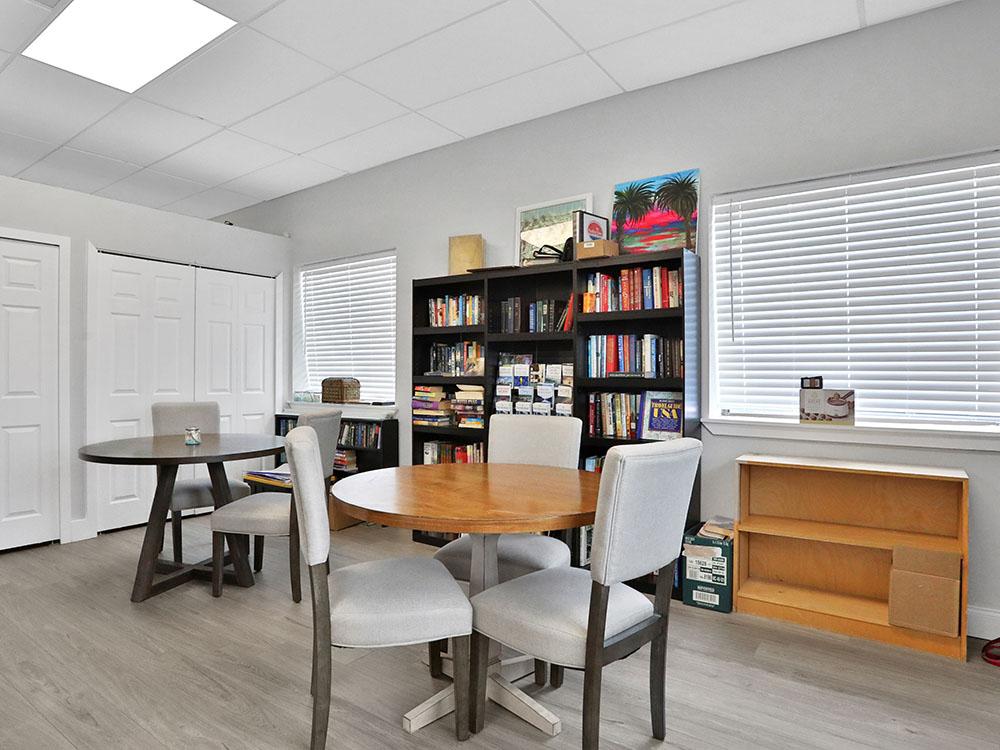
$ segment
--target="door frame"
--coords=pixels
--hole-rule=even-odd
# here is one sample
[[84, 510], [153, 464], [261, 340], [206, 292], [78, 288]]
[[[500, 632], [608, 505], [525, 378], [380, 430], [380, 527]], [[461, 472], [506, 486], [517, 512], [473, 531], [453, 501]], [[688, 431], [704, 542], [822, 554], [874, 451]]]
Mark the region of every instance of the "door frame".
[[74, 523], [72, 519], [71, 468], [72, 453], [70, 423], [71, 418], [70, 399], [70, 330], [71, 242], [70, 237], [0, 226], [0, 237], [20, 241], [57, 247], [58, 290], [57, 377], [57, 413], [59, 423], [57, 427], [58, 486], [59, 542], [74, 541]]

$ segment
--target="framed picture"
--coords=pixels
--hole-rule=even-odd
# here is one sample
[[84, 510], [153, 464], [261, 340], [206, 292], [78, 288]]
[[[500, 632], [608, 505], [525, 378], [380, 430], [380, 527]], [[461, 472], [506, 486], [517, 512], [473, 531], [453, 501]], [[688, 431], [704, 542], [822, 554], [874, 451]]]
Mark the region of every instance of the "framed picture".
[[613, 239], [618, 239], [622, 254], [634, 254], [684, 248], [692, 251], [696, 250], [700, 170], [691, 169], [628, 182], [615, 184], [612, 218]]
[[576, 243], [610, 239], [610, 219], [582, 210], [574, 211], [574, 240]]
[[574, 234], [573, 219], [573, 211], [592, 211], [592, 194], [584, 194], [517, 208], [516, 215], [515, 254], [514, 261], [517, 266], [533, 265], [539, 262], [535, 258], [535, 251], [546, 245], [562, 248], [566, 240]]

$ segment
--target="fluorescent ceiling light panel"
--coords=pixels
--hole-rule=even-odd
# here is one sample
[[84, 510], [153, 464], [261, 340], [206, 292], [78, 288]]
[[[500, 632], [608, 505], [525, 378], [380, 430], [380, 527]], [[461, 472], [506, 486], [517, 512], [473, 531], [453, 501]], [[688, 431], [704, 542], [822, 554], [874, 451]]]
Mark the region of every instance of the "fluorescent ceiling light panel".
[[236, 22], [192, 0], [74, 0], [35, 40], [24, 52], [25, 56], [130, 93], [152, 80], [233, 26]]

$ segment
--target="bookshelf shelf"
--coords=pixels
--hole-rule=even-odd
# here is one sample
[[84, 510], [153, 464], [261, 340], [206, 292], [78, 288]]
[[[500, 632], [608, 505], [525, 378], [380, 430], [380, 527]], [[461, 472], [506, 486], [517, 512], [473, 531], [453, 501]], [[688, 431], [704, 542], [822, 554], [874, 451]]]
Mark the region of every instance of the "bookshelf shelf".
[[664, 265], [676, 267], [683, 263], [685, 259], [693, 254], [683, 250], [668, 250], [670, 251], [615, 256], [604, 258], [596, 258], [579, 261], [575, 264], [579, 270], [585, 273], [594, 269], [609, 268], [621, 268], [639, 265]]
[[661, 308], [604, 312], [581, 313], [578, 318], [578, 323], [583, 325], [596, 323], [645, 320], [669, 318], [684, 318], [684, 308], [676, 308]]
[[604, 390], [627, 389], [674, 389], [681, 390], [684, 386], [684, 380], [679, 378], [647, 378], [639, 376], [621, 376], [617, 377], [597, 378], [577, 378], [576, 383], [577, 387], [585, 389], [600, 389]]
[[460, 384], [477, 385], [481, 385], [485, 384], [486, 380], [483, 376], [452, 376], [434, 375], [430, 376], [422, 375], [413, 377], [412, 381], [414, 385], [456, 385]]
[[535, 333], [526, 332], [510, 333], [488, 333], [489, 341], [498, 343], [511, 342], [536, 342], [553, 341], [558, 342], [574, 340], [575, 335], [573, 331], [564, 332], [561, 331], [557, 332]]
[[602, 437], [592, 437], [584, 436], [581, 440], [581, 445], [585, 447], [601, 447], [608, 448], [617, 445], [622, 445], [643, 444], [657, 441], [652, 440], [640, 439], [612, 438]]
[[467, 437], [473, 439], [482, 439], [487, 429], [483, 428], [460, 427], [456, 426], [441, 427], [422, 425], [413, 425], [412, 429], [414, 433], [423, 433], [428, 435], [447, 436], [456, 436]]
[[898, 546], [904, 546], [948, 552], [962, 552], [961, 542], [958, 538], [928, 534], [805, 520], [772, 516], [750, 516], [740, 521], [739, 527], [741, 532], [790, 538], [886, 550], [891, 550]]
[[481, 325], [472, 325], [468, 326], [426, 326], [413, 328], [413, 336], [435, 336], [458, 335], [481, 335], [485, 333], [485, 326]]

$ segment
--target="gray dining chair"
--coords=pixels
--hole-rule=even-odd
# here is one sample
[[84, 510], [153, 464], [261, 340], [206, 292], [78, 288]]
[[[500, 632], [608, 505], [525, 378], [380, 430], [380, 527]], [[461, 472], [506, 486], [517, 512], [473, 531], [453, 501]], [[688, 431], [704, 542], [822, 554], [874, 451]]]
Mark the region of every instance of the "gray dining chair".
[[[583, 748], [589, 750], [598, 749], [602, 670], [607, 665], [626, 657], [650, 642], [650, 698], [653, 737], [665, 738], [665, 679], [668, 615], [676, 560], [680, 554], [686, 518], [702, 450], [701, 442], [690, 437], [650, 444], [613, 447], [608, 451], [601, 477], [589, 571], [577, 568], [557, 568], [536, 572], [493, 587], [473, 597], [474, 627], [472, 646], [472, 732], [483, 729], [489, 647], [490, 639], [561, 667], [584, 670], [583, 723]], [[655, 602], [622, 582], [656, 571], [657, 575]]]
[[450, 638], [455, 657], [455, 729], [458, 740], [469, 738], [469, 639], [472, 623], [472, 608], [464, 592], [442, 564], [430, 558], [398, 558], [359, 563], [327, 571], [330, 537], [325, 470], [315, 429], [303, 425], [290, 431], [286, 437], [286, 453], [292, 476], [299, 534], [309, 571], [313, 606], [312, 734], [311, 747], [315, 750], [325, 747], [331, 697], [331, 646], [368, 649], [409, 645]]
[[[222, 428], [218, 402], [153, 402], [151, 409], [154, 436], [184, 436], [187, 427], [197, 427], [205, 434], [218, 434]], [[179, 479], [175, 481], [170, 507], [171, 513], [171, 530], [174, 562], [182, 563], [182, 511], [215, 506], [211, 478], [201, 477], [191, 479]], [[250, 487], [242, 481], [229, 479], [229, 488], [233, 500], [250, 495]]]
[[[213, 549], [213, 597], [221, 596], [223, 579], [225, 534], [254, 536], [254, 571], [259, 572], [263, 567], [264, 537], [289, 537], [289, 565], [292, 600], [297, 603], [301, 601], [300, 542], [295, 516], [294, 481], [292, 492], [276, 491], [257, 492], [216, 511], [211, 518]], [[297, 422], [299, 426], [311, 426], [317, 434], [328, 498], [339, 438], [342, 412], [334, 408], [299, 415]], [[289, 468], [287, 464], [277, 470]]]
[[[488, 458], [489, 463], [529, 464], [578, 469], [583, 421], [575, 417], [547, 416], [523, 416], [496, 414], [489, 419]], [[504, 582], [539, 570], [570, 566], [570, 548], [562, 541], [554, 537], [534, 534], [503, 534], [498, 541], [499, 582]], [[442, 547], [435, 555], [459, 581], [468, 582], [471, 576], [472, 538], [464, 535]], [[429, 658], [432, 674], [439, 677], [442, 671], [441, 651], [444, 644], [429, 644]], [[536, 666], [536, 683], [545, 684], [545, 666], [539, 662]]]

